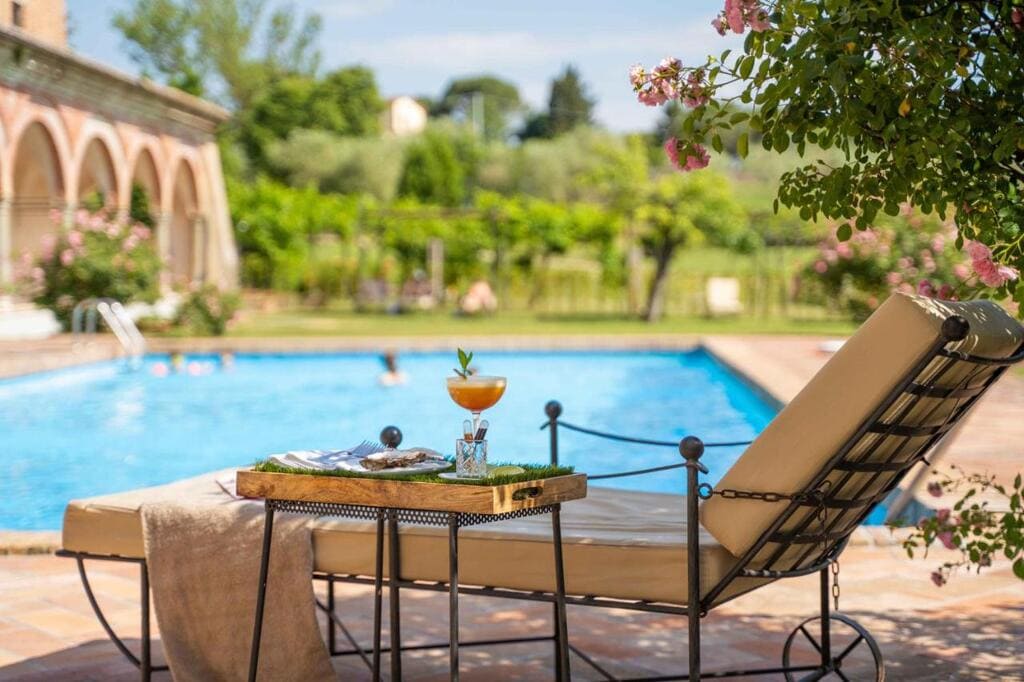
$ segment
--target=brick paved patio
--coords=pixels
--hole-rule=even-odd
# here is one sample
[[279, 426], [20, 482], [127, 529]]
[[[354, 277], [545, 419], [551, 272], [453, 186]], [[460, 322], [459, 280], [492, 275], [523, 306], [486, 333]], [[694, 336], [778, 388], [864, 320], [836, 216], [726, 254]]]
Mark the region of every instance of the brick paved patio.
[[[1002, 565], [980, 577], [961, 577], [939, 591], [928, 582], [929, 562], [907, 562], [894, 547], [857, 546], [847, 551], [842, 562], [843, 610], [866, 624], [879, 640], [893, 680], [1024, 680], [1024, 602], [1019, 581]], [[0, 556], [0, 680], [135, 680], [138, 675], [106, 639], [89, 608], [71, 560], [47, 556]], [[731, 665], [776, 666], [786, 634], [817, 608], [816, 575], [768, 586], [713, 612], [706, 621], [704, 650], [708, 668]], [[680, 672], [685, 665], [685, 618], [579, 607], [569, 608], [571, 640], [621, 677]], [[550, 626], [548, 605], [466, 597], [463, 601], [463, 636], [467, 639], [546, 633]], [[538, 643], [463, 650], [465, 679], [514, 680], [551, 679], [553, 662], [549, 645]], [[136, 647], [139, 633], [137, 568], [121, 564], [93, 562], [90, 570], [97, 593], [114, 627]], [[403, 600], [403, 634], [407, 643], [443, 641], [447, 632], [445, 595], [408, 591]], [[364, 644], [369, 641], [370, 590], [362, 587], [339, 586], [339, 612]], [[409, 680], [447, 679], [446, 651], [406, 653], [404, 673]], [[358, 659], [334, 659], [343, 680], [367, 680], [371, 677]], [[578, 658], [573, 656], [574, 680], [602, 679]], [[163, 672], [156, 680], [171, 679]]]

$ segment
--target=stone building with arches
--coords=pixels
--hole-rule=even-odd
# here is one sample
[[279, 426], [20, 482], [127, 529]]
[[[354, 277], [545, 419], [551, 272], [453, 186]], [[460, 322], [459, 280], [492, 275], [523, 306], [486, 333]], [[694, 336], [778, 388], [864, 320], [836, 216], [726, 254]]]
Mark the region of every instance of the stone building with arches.
[[237, 259], [215, 131], [230, 115], [223, 108], [169, 87], [127, 75], [72, 52], [66, 45], [64, 0], [34, 0], [30, 3], [1, 3], [22, 6], [15, 17], [7, 6], [0, 10], [0, 284], [12, 282], [18, 258], [39, 251], [41, 237], [63, 229], [86, 198], [101, 197], [108, 211], [128, 212], [133, 185], [144, 189], [156, 222], [156, 245], [165, 265], [165, 281], [168, 285], [210, 282], [226, 289], [237, 285]]

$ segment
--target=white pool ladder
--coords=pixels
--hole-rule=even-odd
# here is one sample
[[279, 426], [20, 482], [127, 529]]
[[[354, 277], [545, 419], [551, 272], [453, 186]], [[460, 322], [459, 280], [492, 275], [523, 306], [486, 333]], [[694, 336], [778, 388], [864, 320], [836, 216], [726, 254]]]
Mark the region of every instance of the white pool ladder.
[[133, 360], [133, 364], [138, 362], [145, 353], [146, 341], [120, 301], [108, 298], [93, 298], [79, 302], [74, 309], [72, 315], [72, 332], [76, 339], [84, 333], [93, 334], [97, 331], [97, 315], [101, 317], [118, 341], [127, 355]]

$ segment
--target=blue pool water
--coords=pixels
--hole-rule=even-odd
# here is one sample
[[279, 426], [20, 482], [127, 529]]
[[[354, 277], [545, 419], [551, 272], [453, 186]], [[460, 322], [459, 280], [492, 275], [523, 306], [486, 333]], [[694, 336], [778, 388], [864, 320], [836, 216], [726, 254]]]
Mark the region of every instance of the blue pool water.
[[[0, 481], [0, 529], [54, 529], [60, 526], [63, 507], [69, 499], [162, 483], [223, 467], [248, 464], [270, 453], [302, 448], [338, 448], [376, 437], [383, 425], [396, 424], [404, 431], [406, 445], [426, 445], [450, 454], [466, 413], [450, 401], [442, 382], [454, 363], [452, 353], [406, 353], [399, 360], [409, 379], [405, 385], [388, 388], [377, 385], [382, 363], [374, 354], [239, 354], [233, 369], [201, 375], [154, 376], [154, 363], [166, 363], [166, 356], [149, 356], [140, 370], [128, 371], [118, 361], [0, 381], [0, 428], [4, 474]], [[483, 352], [474, 363], [482, 373], [505, 374], [510, 381], [503, 400], [486, 414], [492, 424], [489, 434], [491, 460], [546, 462], [549, 435], [537, 427], [545, 420], [543, 406], [550, 398], [562, 401], [566, 422], [668, 440], [695, 433], [708, 441], [748, 440], [757, 434], [774, 415], [774, 408], [706, 352]], [[563, 431], [561, 437], [561, 461], [593, 474], [679, 462], [675, 449], [621, 444]], [[682, 492], [683, 472], [676, 470], [607, 482], [611, 485], [653, 491]], [[713, 483], [730, 466], [742, 448], [710, 449], [704, 458]], [[214, 357], [189, 357], [214, 367]]]

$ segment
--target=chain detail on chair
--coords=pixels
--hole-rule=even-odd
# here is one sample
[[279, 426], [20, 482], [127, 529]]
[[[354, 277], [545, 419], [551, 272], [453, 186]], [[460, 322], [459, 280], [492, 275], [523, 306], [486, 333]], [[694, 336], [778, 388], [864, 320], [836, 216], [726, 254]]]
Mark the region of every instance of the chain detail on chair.
[[840, 569], [839, 560], [834, 560], [831, 565], [831, 570], [833, 578], [833, 582], [831, 592], [833, 599], [834, 611], [838, 612], [840, 609], [839, 605], [840, 601], [840, 592], [839, 575]]

